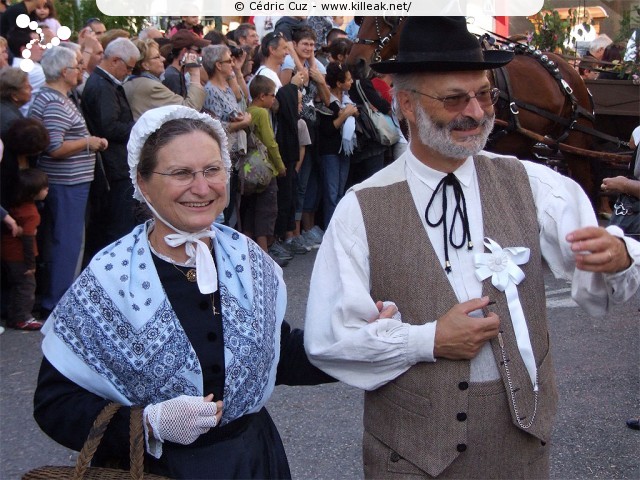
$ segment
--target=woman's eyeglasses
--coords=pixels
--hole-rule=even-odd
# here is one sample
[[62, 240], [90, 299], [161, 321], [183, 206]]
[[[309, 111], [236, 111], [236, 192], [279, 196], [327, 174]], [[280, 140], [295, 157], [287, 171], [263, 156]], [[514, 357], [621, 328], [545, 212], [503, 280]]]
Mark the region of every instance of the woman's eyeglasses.
[[195, 180], [198, 173], [202, 173], [205, 180], [210, 184], [215, 184], [226, 183], [228, 178], [228, 172], [226, 168], [219, 166], [214, 166], [198, 171], [194, 171], [187, 169], [181, 169], [171, 172], [166, 173], [153, 171], [152, 173], [167, 177], [175, 184], [181, 186], [187, 186], [192, 184]]
[[492, 88], [475, 92], [473, 96], [467, 93], [440, 97], [433, 96], [416, 90], [411, 90], [411, 92], [425, 96], [442, 102], [445, 109], [452, 111], [460, 111], [464, 110], [473, 97], [476, 99], [481, 107], [487, 107], [495, 105], [499, 97], [500, 91], [498, 88]]

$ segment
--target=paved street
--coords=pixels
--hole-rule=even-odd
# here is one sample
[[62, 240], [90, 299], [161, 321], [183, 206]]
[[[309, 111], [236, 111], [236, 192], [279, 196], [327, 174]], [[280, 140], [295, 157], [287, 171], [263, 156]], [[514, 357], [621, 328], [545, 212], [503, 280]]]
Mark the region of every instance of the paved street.
[[[591, 319], [571, 302], [569, 284], [545, 276], [548, 309], [560, 397], [559, 413], [553, 438], [551, 475], [553, 479], [640, 479], [640, 432], [630, 430], [625, 425], [626, 419], [640, 412], [640, 295], [627, 305], [616, 308], [606, 319]], [[342, 384], [317, 387], [278, 387], [268, 406], [283, 437], [295, 479], [362, 479], [360, 455], [362, 392]], [[28, 469], [45, 464], [72, 464], [75, 453], [61, 447], [42, 434], [32, 418], [32, 396], [41, 357], [39, 333], [8, 331], [0, 337], [0, 480], [18, 479]], [[293, 260], [285, 270], [289, 293], [287, 319], [295, 327], [302, 327], [309, 278], [315, 252]]]

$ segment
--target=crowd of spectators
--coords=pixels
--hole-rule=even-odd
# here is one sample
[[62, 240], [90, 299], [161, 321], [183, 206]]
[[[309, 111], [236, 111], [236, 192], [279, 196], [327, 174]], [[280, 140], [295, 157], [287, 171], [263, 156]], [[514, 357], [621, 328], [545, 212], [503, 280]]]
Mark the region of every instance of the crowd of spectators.
[[[393, 148], [371, 143], [349, 153], [342, 147], [342, 137], [355, 135], [353, 124], [362, 100], [354, 88], [355, 73], [350, 73], [344, 63], [353, 44], [342, 27], [343, 17], [267, 17], [251, 19], [228, 32], [204, 28], [198, 17], [183, 17], [166, 31], [150, 26], [134, 34], [121, 29], [108, 29], [100, 19], [92, 18], [66, 42], [45, 48], [36, 32], [14, 25], [18, 14], [27, 14], [52, 36], [60, 27], [53, 0], [25, 0], [5, 11], [0, 22], [0, 64], [1, 138], [5, 145], [0, 173], [2, 183], [3, 243], [3, 316], [10, 327], [37, 331], [83, 267], [99, 250], [126, 234], [149, 213], [135, 209], [127, 161], [127, 144], [133, 124], [149, 109], [169, 105], [183, 105], [220, 119], [227, 133], [233, 166], [237, 168], [258, 142], [264, 144], [274, 180], [256, 191], [242, 191], [235, 169], [230, 180], [229, 203], [219, 221], [248, 234], [283, 267], [295, 257], [320, 246], [324, 229], [348, 184], [363, 180], [393, 158]], [[360, 79], [369, 101], [383, 113], [391, 113], [387, 84]], [[29, 48], [34, 67], [28, 73], [20, 69], [24, 49]], [[38, 172], [38, 181], [27, 187], [29, 172]], [[28, 283], [15, 281], [17, 272], [28, 277]], [[11, 253], [4, 252], [5, 238], [10, 239]], [[39, 302], [35, 302], [36, 282]], [[21, 258], [20, 268], [13, 265]]]

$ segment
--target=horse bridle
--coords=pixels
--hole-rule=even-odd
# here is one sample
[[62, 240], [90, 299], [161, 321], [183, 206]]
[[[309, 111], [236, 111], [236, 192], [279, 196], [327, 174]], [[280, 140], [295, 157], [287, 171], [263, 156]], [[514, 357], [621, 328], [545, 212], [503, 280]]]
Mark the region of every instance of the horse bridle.
[[[400, 26], [405, 17], [393, 17], [397, 19], [395, 24], [387, 20], [387, 17], [383, 16], [384, 17], [375, 16], [375, 24], [376, 34], [378, 38], [374, 39], [369, 39], [357, 38], [354, 43], [370, 46], [375, 45], [375, 48], [371, 58], [371, 63], [376, 63], [382, 61], [381, 52], [387, 46], [390, 41], [398, 32]], [[382, 18], [385, 24], [390, 28], [390, 30], [384, 37], [381, 32], [381, 26], [379, 22], [379, 18]]]

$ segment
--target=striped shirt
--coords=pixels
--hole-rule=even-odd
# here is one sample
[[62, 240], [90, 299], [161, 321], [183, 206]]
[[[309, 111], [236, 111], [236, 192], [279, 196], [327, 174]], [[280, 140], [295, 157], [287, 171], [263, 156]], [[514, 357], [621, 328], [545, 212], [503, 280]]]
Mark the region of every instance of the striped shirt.
[[38, 161], [38, 168], [47, 173], [51, 184], [68, 185], [75, 185], [92, 181], [94, 177], [95, 154], [87, 149], [66, 158], [54, 158], [47, 154], [60, 148], [64, 141], [83, 140], [89, 135], [85, 120], [73, 102], [67, 97], [55, 90], [45, 86], [40, 91], [35, 98], [29, 112], [29, 117], [41, 120], [50, 135], [50, 143], [46, 150], [41, 155]]

